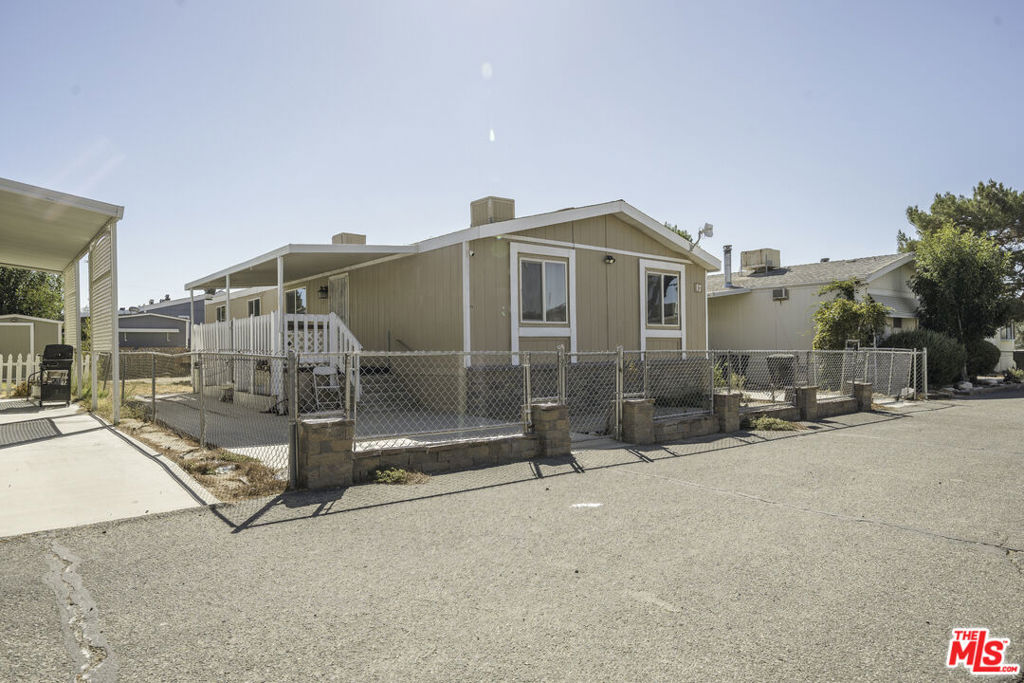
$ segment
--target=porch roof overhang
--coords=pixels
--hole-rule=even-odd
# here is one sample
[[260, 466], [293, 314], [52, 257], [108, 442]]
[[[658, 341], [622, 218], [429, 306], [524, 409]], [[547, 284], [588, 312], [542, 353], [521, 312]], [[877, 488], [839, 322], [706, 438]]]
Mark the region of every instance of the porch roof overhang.
[[397, 246], [349, 244], [311, 245], [307, 244], [289, 244], [249, 260], [187, 283], [185, 290], [225, 289], [229, 275], [232, 288], [240, 287], [274, 286], [278, 283], [277, 258], [282, 257], [284, 282], [293, 282], [392, 256], [416, 253], [415, 245]]
[[108, 224], [123, 218], [123, 207], [10, 180], [0, 177], [0, 265], [59, 273], [85, 253], [89, 245]]

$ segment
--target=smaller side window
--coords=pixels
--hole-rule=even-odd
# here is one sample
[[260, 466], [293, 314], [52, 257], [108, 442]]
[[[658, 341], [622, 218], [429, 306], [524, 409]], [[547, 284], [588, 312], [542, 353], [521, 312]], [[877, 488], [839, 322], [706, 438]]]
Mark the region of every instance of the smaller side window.
[[901, 329], [903, 325], [903, 323], [902, 318], [893, 318], [893, 328], [896, 329]]
[[216, 312], [215, 316], [217, 322], [221, 322], [226, 321], [226, 305], [221, 305], [216, 307]]
[[248, 317], [255, 317], [261, 315], [261, 300], [257, 298], [248, 300]]

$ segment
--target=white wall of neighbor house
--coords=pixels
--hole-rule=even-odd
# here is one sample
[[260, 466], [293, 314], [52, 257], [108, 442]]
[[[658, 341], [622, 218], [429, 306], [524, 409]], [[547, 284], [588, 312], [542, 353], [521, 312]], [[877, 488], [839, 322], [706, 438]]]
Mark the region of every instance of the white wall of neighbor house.
[[811, 349], [814, 335], [812, 316], [821, 299], [817, 294], [820, 285], [809, 286], [789, 287], [789, 299], [782, 301], [772, 301], [772, 289], [754, 290], [747, 293], [736, 294], [708, 299], [710, 332], [709, 336], [711, 349]]

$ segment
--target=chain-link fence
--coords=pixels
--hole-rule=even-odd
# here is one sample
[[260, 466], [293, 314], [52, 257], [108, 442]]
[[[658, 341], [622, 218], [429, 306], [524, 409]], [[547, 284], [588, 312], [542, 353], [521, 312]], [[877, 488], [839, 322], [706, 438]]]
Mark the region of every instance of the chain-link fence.
[[[570, 429], [576, 435], [620, 435], [623, 401], [631, 399], [653, 400], [656, 420], [711, 413], [716, 392], [741, 393], [741, 406], [748, 411], [775, 405], [793, 405], [796, 386], [816, 385], [820, 400], [852, 396], [854, 381], [871, 381], [878, 402], [923, 396], [927, 389], [924, 353], [898, 349], [871, 349], [856, 351], [657, 351], [568, 352], [561, 349], [553, 352], [366, 352], [274, 355], [218, 352], [171, 354], [156, 352], [124, 352], [119, 355], [123, 416], [158, 422], [208, 448], [218, 448], [261, 461], [283, 479], [294, 476], [294, 424], [300, 417], [341, 416], [354, 420], [357, 450], [406, 447], [510, 435], [531, 431], [530, 405], [554, 401], [568, 405]], [[97, 353], [92, 361], [99, 384], [100, 409], [111, 397], [111, 354]]]

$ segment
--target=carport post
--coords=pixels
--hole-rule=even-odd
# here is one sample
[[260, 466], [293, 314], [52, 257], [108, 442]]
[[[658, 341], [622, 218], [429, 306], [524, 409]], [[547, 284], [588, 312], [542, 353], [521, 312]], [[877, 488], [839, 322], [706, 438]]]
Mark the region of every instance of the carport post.
[[197, 365], [198, 370], [199, 414], [199, 439], [201, 448], [206, 448], [206, 419], [204, 381], [204, 364], [203, 359], [201, 356]]
[[194, 351], [192, 338], [194, 323], [194, 290], [190, 289], [189, 328], [188, 327], [187, 346], [189, 351], [190, 365], [190, 380], [194, 385], [195, 377]]
[[110, 221], [109, 228], [111, 259], [111, 271], [109, 281], [109, 285], [111, 289], [112, 325], [111, 356], [111, 372], [113, 404], [112, 409], [112, 421], [115, 425], [119, 423], [121, 399], [119, 357], [119, 329], [117, 275], [117, 260], [116, 221]]
[[[91, 412], [96, 412], [98, 405], [97, 392], [98, 394], [98, 381], [97, 370], [98, 364], [97, 360], [98, 354], [95, 349], [91, 349], [90, 356], [91, 392]], [[90, 344], [92, 341], [90, 338]]]

